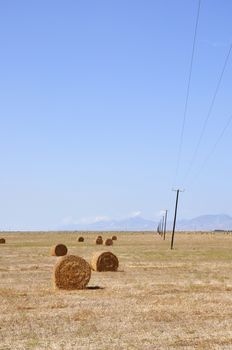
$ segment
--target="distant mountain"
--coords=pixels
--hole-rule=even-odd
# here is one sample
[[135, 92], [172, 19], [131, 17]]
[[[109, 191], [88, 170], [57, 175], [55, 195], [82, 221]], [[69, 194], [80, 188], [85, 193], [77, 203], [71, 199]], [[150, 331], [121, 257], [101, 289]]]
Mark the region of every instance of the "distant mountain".
[[177, 229], [182, 230], [201, 230], [203, 231], [219, 229], [224, 230], [232, 230], [232, 218], [228, 215], [220, 214], [222, 215], [205, 215], [201, 216], [188, 220], [182, 220], [178, 222]]
[[89, 224], [82, 225], [84, 224], [65, 225], [59, 228], [59, 229], [64, 230], [73, 230], [104, 231], [141, 231], [145, 230], [147, 231], [156, 229], [157, 225], [158, 224], [154, 221], [145, 219], [139, 216], [134, 216], [136, 217], [131, 217], [126, 219], [120, 220], [114, 220], [100, 221]]
[[[89, 224], [80, 224], [64, 225], [58, 228], [60, 230], [73, 230], [104, 231], [149, 231], [156, 230], [159, 222], [156, 221], [145, 219], [140, 216], [136, 216], [128, 218], [121, 220], [116, 220], [100, 221]], [[185, 220], [181, 220], [177, 221], [176, 229], [182, 231], [211, 231], [216, 229], [221, 230], [232, 230], [232, 217], [222, 214], [220, 215], [205, 215], [201, 216], [191, 219]], [[167, 224], [167, 229], [171, 230], [172, 226], [172, 222], [170, 220]]]

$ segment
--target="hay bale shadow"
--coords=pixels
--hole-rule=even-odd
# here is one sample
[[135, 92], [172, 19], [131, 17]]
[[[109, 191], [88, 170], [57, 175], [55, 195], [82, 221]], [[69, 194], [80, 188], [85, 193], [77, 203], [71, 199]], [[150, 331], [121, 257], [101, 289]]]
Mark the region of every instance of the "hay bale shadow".
[[89, 290], [93, 290], [106, 289], [104, 287], [96, 286], [88, 286], [85, 288]]

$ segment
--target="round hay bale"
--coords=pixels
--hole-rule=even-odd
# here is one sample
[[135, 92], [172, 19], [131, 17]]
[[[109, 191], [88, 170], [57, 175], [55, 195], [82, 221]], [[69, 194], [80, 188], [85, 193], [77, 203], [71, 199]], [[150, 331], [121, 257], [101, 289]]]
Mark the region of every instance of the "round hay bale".
[[117, 236], [113, 235], [115, 236], [112, 236], [112, 240], [117, 240]]
[[63, 244], [57, 244], [57, 245], [51, 248], [51, 255], [54, 256], [62, 256], [66, 255], [68, 250], [66, 246]]
[[68, 290], [75, 290], [84, 289], [87, 285], [90, 279], [91, 275], [91, 268], [89, 264], [83, 258], [76, 256], [72, 255], [68, 255], [59, 259], [59, 260], [54, 267], [54, 274], [53, 272], [54, 280], [54, 284], [56, 288]]
[[101, 252], [93, 255], [91, 262], [91, 266], [94, 271], [100, 271], [98, 272], [107, 271], [117, 271], [119, 264], [118, 258], [111, 252]]
[[84, 242], [84, 236], [83, 238], [82, 236], [78, 238], [78, 242]]
[[98, 245], [102, 245], [103, 243], [103, 239], [101, 237], [97, 237], [96, 240], [96, 244]]
[[112, 239], [109, 238], [105, 240], [105, 244], [106, 246], [110, 246], [114, 244], [113, 243]]
[[99, 238], [103, 239], [104, 238], [100, 235], [98, 235], [97, 238]]
[[0, 238], [0, 244], [5, 244], [5, 242], [6, 242], [4, 238]]

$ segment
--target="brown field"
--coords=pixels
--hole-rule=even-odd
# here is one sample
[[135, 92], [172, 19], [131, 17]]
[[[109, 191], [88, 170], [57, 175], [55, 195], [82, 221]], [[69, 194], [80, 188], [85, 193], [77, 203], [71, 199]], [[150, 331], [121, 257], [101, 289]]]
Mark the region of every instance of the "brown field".
[[[180, 233], [176, 235], [175, 249], [170, 251], [170, 234], [165, 242], [158, 236], [151, 233], [116, 233], [118, 238], [112, 247], [96, 246], [95, 239], [99, 233], [82, 233], [85, 238], [84, 243], [78, 243], [77, 238], [81, 233], [0, 233], [6, 239], [6, 244], [0, 245], [0, 350], [35, 349], [57, 350], [94, 349], [98, 350], [123, 349], [205, 349], [232, 349], [232, 235], [220, 234]], [[58, 258], [50, 256], [50, 247], [63, 242], [68, 248], [70, 254], [76, 254], [90, 261], [93, 252], [109, 250], [116, 254], [120, 261], [119, 272], [93, 272], [89, 286], [99, 288], [76, 291], [54, 291], [52, 283], [52, 273], [53, 267]], [[101, 233], [104, 239], [112, 234]]]

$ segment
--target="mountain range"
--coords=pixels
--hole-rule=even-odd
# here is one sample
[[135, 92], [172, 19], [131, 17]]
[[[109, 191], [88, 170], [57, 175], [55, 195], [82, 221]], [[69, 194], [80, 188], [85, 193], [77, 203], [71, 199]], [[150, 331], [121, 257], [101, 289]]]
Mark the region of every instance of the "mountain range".
[[[120, 220], [106, 220], [98, 221], [93, 223], [85, 224], [69, 224], [58, 228], [61, 230], [71, 230], [104, 231], [149, 231], [156, 230], [159, 223], [158, 221], [146, 219], [140, 216], [132, 217]], [[224, 230], [232, 230], [232, 218], [228, 215], [222, 214], [217, 215], [204, 215], [196, 217], [192, 219], [181, 220], [177, 221], [176, 230], [183, 231], [201, 231]], [[172, 227], [172, 222], [168, 220], [167, 224], [167, 228], [169, 231]]]

